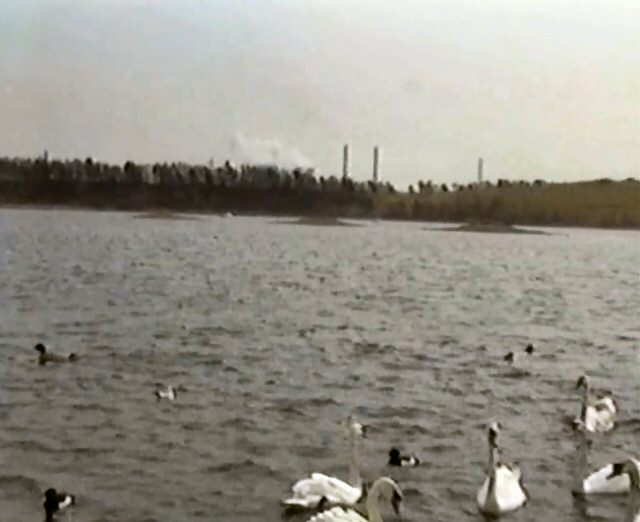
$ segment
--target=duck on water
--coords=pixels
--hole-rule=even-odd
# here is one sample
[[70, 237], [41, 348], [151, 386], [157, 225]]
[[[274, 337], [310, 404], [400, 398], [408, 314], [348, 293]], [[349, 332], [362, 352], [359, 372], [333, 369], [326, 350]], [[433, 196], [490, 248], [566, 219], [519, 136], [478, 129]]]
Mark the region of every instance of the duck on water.
[[392, 466], [403, 467], [414, 467], [419, 465], [421, 461], [414, 455], [409, 456], [401, 455], [399, 450], [396, 448], [392, 448], [389, 452], [389, 458], [388, 465]]
[[163, 385], [157, 382], [156, 385], [157, 389], [153, 392], [158, 402], [163, 399], [171, 401], [175, 401], [178, 396], [178, 391], [183, 392], [187, 391], [185, 387], [181, 385], [176, 386], [168, 385]]
[[[503, 359], [504, 360], [509, 363], [514, 363], [517, 357], [517, 355], [515, 352], [511, 351], [504, 356]], [[531, 356], [534, 352], [534, 349], [533, 344], [528, 344], [525, 349], [524, 352], [525, 352], [527, 356]]]
[[54, 522], [54, 514], [67, 508], [75, 504], [75, 496], [62, 492], [58, 492], [53, 488], [48, 488], [45, 493], [44, 510], [45, 508], [45, 522]]
[[74, 353], [64, 356], [58, 354], [52, 353], [48, 351], [46, 346], [42, 343], [37, 343], [34, 348], [39, 354], [38, 358], [38, 362], [40, 365], [44, 365], [47, 363], [60, 363], [72, 361], [78, 360], [76, 354]]

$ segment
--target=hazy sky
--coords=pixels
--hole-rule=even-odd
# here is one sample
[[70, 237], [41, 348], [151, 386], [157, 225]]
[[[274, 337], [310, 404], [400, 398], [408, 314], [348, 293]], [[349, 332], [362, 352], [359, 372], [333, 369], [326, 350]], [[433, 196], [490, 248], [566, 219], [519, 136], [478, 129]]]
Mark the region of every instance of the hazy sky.
[[636, 0], [384, 0], [0, 0], [0, 155], [33, 155], [48, 149], [52, 157], [93, 157], [108, 161], [171, 161], [206, 162], [209, 158], [264, 161], [276, 156], [282, 164], [310, 162], [326, 174], [340, 174], [342, 144], [351, 143], [353, 176], [362, 180], [371, 174], [372, 146], [382, 146], [382, 176], [403, 187], [420, 179], [460, 182], [474, 180], [477, 158], [484, 155], [486, 177], [562, 180], [640, 176], [640, 2]]

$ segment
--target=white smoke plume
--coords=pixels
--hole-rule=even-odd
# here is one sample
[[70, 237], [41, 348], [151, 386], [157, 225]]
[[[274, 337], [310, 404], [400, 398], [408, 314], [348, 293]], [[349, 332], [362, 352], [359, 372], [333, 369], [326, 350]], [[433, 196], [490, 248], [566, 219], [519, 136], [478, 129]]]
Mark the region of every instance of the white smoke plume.
[[246, 137], [242, 132], [236, 132], [231, 145], [231, 154], [235, 164], [267, 165], [272, 165], [287, 169], [292, 169], [297, 167], [304, 168], [312, 168], [314, 164], [296, 148], [285, 146], [276, 139], [266, 139]]

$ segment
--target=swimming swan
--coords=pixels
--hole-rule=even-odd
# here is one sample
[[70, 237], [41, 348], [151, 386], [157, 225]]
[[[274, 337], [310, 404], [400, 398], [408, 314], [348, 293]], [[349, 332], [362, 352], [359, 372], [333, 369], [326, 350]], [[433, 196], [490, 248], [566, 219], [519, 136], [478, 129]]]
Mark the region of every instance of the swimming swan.
[[496, 516], [515, 510], [524, 505], [528, 499], [528, 494], [522, 483], [522, 475], [520, 469], [514, 466], [499, 462], [498, 455], [497, 437], [500, 431], [500, 425], [494, 422], [488, 427], [489, 458], [487, 468], [487, 476], [482, 486], [477, 493], [477, 502], [481, 512]]
[[621, 474], [611, 477], [614, 468], [614, 464], [607, 464], [587, 474], [588, 466], [588, 448], [591, 442], [584, 433], [579, 433], [580, 438], [578, 449], [576, 456], [576, 470], [575, 474], [576, 480], [572, 492], [577, 495], [621, 494], [629, 492], [630, 486], [630, 481], [629, 476], [625, 474]]
[[48, 488], [45, 493], [45, 499], [44, 506], [46, 518], [46, 522], [51, 522], [55, 519], [53, 514], [75, 504], [75, 496], [64, 493], [63, 492], [59, 493], [53, 488]]
[[620, 494], [629, 492], [631, 483], [629, 475], [625, 474], [612, 475], [614, 472], [615, 464], [608, 464], [589, 474], [582, 482], [582, 493], [589, 495], [592, 494]]
[[589, 394], [589, 381], [586, 375], [581, 375], [576, 384], [576, 388], [582, 391], [582, 403], [580, 417], [574, 420], [573, 427], [592, 433], [604, 433], [612, 430], [615, 425], [615, 421], [618, 411], [617, 401], [610, 395], [601, 396], [595, 401], [590, 399]]
[[400, 515], [400, 507], [403, 496], [400, 487], [393, 479], [386, 477], [381, 477], [374, 482], [364, 505], [364, 510], [353, 506], [337, 506], [311, 517], [307, 522], [383, 522], [380, 510], [380, 499], [386, 499], [390, 501], [396, 515]]
[[348, 430], [350, 451], [349, 474], [349, 483], [321, 473], [312, 473], [310, 477], [299, 481], [292, 486], [293, 496], [281, 502], [284, 506], [308, 509], [317, 507], [322, 500], [323, 503], [352, 505], [360, 500], [364, 492], [362, 479], [359, 470], [358, 439], [364, 438], [368, 427], [348, 417], [345, 424]]
[[640, 522], [640, 461], [634, 458], [630, 458], [623, 462], [615, 463], [609, 476], [609, 480], [613, 480], [622, 475], [626, 475], [630, 481], [629, 501], [627, 515], [627, 522]]

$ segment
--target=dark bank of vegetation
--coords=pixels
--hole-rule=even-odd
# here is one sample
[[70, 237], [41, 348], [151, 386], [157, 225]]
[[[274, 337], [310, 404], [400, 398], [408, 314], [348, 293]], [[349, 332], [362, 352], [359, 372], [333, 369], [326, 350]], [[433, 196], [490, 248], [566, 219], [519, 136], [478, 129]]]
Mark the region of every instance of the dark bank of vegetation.
[[93, 160], [49, 161], [45, 159], [0, 159], [0, 204], [27, 205], [59, 205], [101, 209], [190, 211], [195, 212], [223, 212], [324, 217], [371, 218], [512, 225], [573, 226], [619, 228], [640, 228], [640, 183], [633, 179], [617, 182], [606, 179], [574, 183], [518, 182], [499, 180], [497, 184], [435, 185], [428, 181], [409, 188], [408, 192], [397, 191], [390, 183], [359, 182], [346, 178], [316, 176], [313, 170], [295, 169], [290, 171], [271, 166], [244, 165], [237, 168], [228, 162], [217, 168], [200, 165], [172, 164], [137, 165], [129, 161], [122, 166], [100, 163]]

